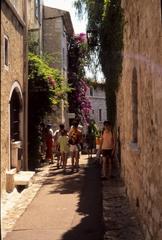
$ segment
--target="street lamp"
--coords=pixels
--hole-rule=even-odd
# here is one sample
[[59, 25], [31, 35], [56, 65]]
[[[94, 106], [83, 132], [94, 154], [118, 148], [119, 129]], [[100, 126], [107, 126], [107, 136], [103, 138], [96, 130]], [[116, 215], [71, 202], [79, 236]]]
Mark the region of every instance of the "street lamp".
[[90, 47], [94, 47], [98, 46], [98, 38], [97, 34], [98, 36], [97, 30], [93, 29], [89, 29], [89, 31], [88, 29], [86, 35], [87, 33], [87, 42]]

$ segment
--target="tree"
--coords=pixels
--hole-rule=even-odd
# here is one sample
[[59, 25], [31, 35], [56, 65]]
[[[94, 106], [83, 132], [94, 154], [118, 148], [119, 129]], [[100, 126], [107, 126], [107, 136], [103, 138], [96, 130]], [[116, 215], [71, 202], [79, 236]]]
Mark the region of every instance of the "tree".
[[122, 60], [123, 38], [123, 10], [121, 7], [121, 0], [76, 0], [74, 3], [79, 15], [83, 15], [86, 10], [88, 17], [88, 22], [87, 31], [91, 30], [92, 39], [97, 39], [97, 44], [89, 44], [89, 51], [92, 52], [98, 53], [98, 58], [102, 67], [103, 72], [106, 80], [106, 97], [108, 113], [108, 119], [115, 125], [116, 113], [116, 92], [118, 89], [120, 77], [122, 70]]

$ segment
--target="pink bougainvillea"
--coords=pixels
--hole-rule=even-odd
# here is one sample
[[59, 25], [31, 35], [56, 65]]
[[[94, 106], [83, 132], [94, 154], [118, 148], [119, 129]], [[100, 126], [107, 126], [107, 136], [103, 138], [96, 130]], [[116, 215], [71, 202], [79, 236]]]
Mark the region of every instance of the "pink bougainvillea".
[[74, 112], [77, 118], [81, 120], [81, 122], [86, 123], [84, 122], [89, 122], [90, 116], [91, 105], [89, 100], [86, 95], [86, 93], [88, 89], [88, 85], [85, 76], [85, 72], [84, 67], [86, 63], [85, 58], [86, 60], [86, 41], [87, 43], [86, 35], [85, 33], [81, 33], [77, 35], [76, 35], [72, 38], [70, 42], [69, 53], [69, 69], [68, 80], [73, 90], [69, 95], [69, 112]]
[[80, 44], [81, 43], [85, 43], [86, 45], [87, 41], [87, 37], [85, 33], [82, 33], [75, 35], [74, 38], [76, 41], [76, 42]]

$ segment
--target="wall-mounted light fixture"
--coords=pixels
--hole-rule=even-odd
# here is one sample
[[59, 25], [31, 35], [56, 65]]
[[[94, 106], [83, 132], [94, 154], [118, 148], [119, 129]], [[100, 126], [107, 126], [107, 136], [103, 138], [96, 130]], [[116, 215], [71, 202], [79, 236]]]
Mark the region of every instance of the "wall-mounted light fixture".
[[98, 35], [97, 30], [93, 29], [89, 29], [89, 31], [88, 29], [86, 35], [87, 33], [87, 42], [90, 47], [93, 47], [98, 46]]

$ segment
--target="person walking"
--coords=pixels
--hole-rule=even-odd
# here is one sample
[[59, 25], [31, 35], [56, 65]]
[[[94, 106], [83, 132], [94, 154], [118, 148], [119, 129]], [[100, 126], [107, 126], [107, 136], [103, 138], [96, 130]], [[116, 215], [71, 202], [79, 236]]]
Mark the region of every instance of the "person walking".
[[40, 125], [40, 139], [41, 143], [40, 145], [41, 159], [43, 163], [45, 161], [46, 151], [46, 137], [48, 130], [47, 132], [47, 128], [46, 125], [42, 122]]
[[102, 173], [101, 178], [104, 180], [108, 179], [107, 178], [112, 176], [112, 160], [115, 150], [115, 141], [111, 123], [109, 121], [105, 121], [104, 123], [104, 127], [101, 139], [100, 148], [101, 153], [102, 151]]
[[91, 120], [91, 121], [88, 127], [87, 132], [86, 138], [88, 149], [88, 158], [92, 158], [92, 155], [93, 153], [96, 149], [96, 137], [98, 133], [98, 130], [94, 120]]
[[53, 125], [49, 124], [47, 126], [46, 142], [46, 159], [48, 163], [53, 163], [53, 133], [52, 126]]
[[61, 130], [60, 134], [61, 132], [61, 134], [58, 139], [58, 143], [60, 147], [61, 161], [63, 164], [63, 169], [65, 173], [66, 170], [67, 160], [70, 148], [69, 150], [69, 139], [67, 135], [67, 131], [64, 129], [62, 130]]
[[82, 140], [82, 134], [80, 130], [78, 128], [78, 122], [76, 121], [74, 121], [73, 125], [70, 130], [68, 136], [69, 134], [69, 139], [70, 149], [72, 164], [72, 171], [74, 171], [74, 167], [76, 167], [77, 172], [79, 169], [79, 163], [80, 153], [79, 155], [80, 148], [80, 144]]
[[100, 163], [101, 155], [100, 151], [101, 139], [101, 131], [99, 131], [97, 136], [96, 137], [96, 161]]
[[59, 136], [61, 136], [61, 130], [62, 132], [65, 128], [64, 124], [60, 124], [59, 126], [59, 130], [58, 128], [54, 133], [54, 152], [57, 159], [57, 167], [58, 169], [61, 165], [62, 164], [61, 159], [60, 146], [58, 142]]

